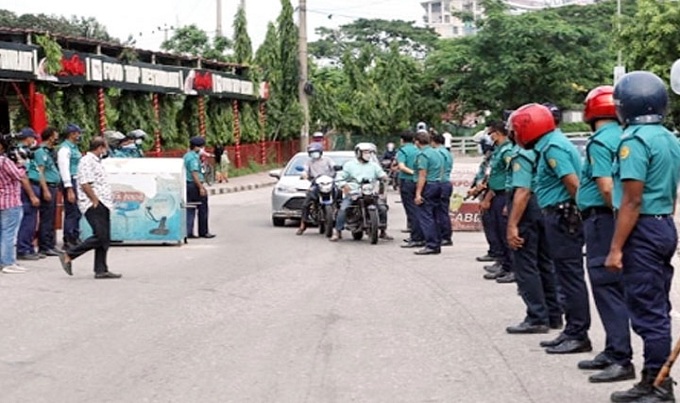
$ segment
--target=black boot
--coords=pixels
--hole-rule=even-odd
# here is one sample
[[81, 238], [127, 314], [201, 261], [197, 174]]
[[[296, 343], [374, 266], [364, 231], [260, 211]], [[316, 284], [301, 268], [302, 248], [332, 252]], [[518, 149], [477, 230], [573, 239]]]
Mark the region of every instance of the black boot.
[[622, 403], [639, 402], [675, 402], [672, 386], [673, 382], [671, 378], [666, 379], [659, 388], [654, 388], [653, 383], [659, 370], [651, 371], [647, 369], [643, 369], [641, 375], [641, 381], [633, 386], [634, 387], [626, 391], [616, 392], [612, 393], [610, 397], [612, 402]]

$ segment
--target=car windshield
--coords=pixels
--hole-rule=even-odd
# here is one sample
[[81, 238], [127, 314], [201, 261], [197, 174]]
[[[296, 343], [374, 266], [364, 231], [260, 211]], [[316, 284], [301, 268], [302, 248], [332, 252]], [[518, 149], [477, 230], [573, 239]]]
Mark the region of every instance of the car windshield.
[[[295, 157], [291, 160], [287, 166], [285, 171], [284, 176], [295, 176], [301, 174], [301, 170], [296, 169], [296, 167], [303, 168], [306, 163], [310, 158], [306, 155], [300, 155]], [[354, 158], [353, 155], [347, 155], [327, 154], [325, 155], [333, 160], [335, 165], [343, 166], [346, 162]]]

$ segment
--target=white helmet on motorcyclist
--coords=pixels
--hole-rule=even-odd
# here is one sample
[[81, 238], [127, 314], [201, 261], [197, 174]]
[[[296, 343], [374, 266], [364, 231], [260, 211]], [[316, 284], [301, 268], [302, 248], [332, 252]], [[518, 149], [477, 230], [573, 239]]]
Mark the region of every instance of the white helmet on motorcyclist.
[[107, 141], [107, 142], [111, 148], [118, 148], [120, 142], [126, 138], [126, 136], [121, 133], [121, 132], [113, 130], [107, 130], [103, 132], [104, 136]]
[[354, 149], [355, 155], [358, 159], [368, 162], [371, 160], [371, 156], [376, 153], [377, 147], [373, 143], [363, 142], [357, 144]]

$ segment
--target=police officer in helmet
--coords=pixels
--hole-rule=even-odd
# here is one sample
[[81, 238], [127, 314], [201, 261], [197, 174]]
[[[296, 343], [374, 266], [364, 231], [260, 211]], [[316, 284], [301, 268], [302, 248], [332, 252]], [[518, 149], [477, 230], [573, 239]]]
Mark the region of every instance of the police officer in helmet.
[[644, 362], [641, 381], [629, 390], [612, 393], [612, 402], [674, 402], [672, 379], [668, 378], [657, 389], [652, 384], [671, 351], [671, 326], [669, 293], [673, 274], [671, 259], [677, 247], [677, 233], [673, 218], [677, 195], [677, 184], [680, 177], [680, 145], [674, 135], [661, 125], [667, 112], [668, 96], [665, 84], [658, 76], [646, 71], [636, 71], [624, 75], [615, 86], [613, 96], [618, 117], [625, 126], [614, 167], [614, 191], [613, 206], [617, 209], [616, 226], [605, 266], [616, 272], [621, 272], [633, 331], [643, 338]]

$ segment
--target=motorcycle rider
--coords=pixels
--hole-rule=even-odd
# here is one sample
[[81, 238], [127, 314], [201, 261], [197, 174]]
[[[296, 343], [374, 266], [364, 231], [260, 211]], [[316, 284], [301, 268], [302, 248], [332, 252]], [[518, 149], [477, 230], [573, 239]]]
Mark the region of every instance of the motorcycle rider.
[[385, 161], [387, 160], [392, 161], [396, 156], [397, 151], [396, 151], [394, 142], [390, 142], [386, 144], [386, 149], [381, 159], [381, 161]]
[[141, 158], [144, 156], [141, 147], [143, 143], [143, 139], [148, 135], [144, 131], [140, 129], [136, 129], [128, 133], [125, 138], [120, 141], [118, 151], [115, 157], [126, 158]]
[[123, 158], [127, 157], [122, 153], [120, 147], [121, 142], [125, 140], [126, 136], [119, 131], [111, 130], [106, 130], [103, 134], [109, 146], [111, 157], [116, 158]]
[[[356, 158], [345, 163], [340, 178], [337, 182], [339, 187], [342, 189], [343, 197], [337, 217], [334, 231], [330, 241], [335, 242], [341, 238], [341, 232], [344, 228], [347, 208], [352, 204], [351, 193], [359, 188], [360, 184], [365, 180], [373, 181], [380, 180], [384, 182], [387, 178], [387, 174], [383, 170], [378, 163], [372, 161], [376, 147], [370, 143], [360, 143], [355, 146], [354, 150]], [[382, 223], [387, 223], [387, 206], [383, 203], [379, 203], [378, 208], [379, 218]], [[394, 239], [387, 234], [385, 229], [381, 229], [379, 236], [382, 239], [389, 240]]]
[[316, 142], [308, 145], [307, 151], [310, 158], [305, 165], [301, 177], [303, 179], [308, 179], [312, 182], [306, 196], [302, 209], [302, 218], [298, 229], [295, 235], [302, 235], [306, 228], [306, 222], [309, 221], [309, 209], [313, 202], [318, 199], [318, 187], [314, 181], [318, 177], [324, 175], [335, 177], [334, 163], [332, 159], [323, 156], [323, 144]]

